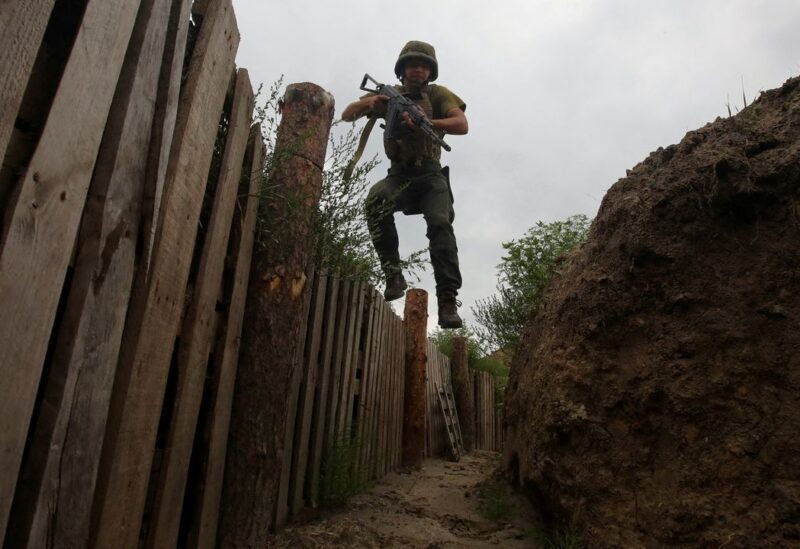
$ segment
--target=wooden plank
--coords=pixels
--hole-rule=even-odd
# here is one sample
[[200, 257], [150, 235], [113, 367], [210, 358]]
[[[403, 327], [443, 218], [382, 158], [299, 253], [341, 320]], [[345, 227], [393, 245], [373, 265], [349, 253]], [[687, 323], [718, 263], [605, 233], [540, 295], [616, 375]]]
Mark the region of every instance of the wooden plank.
[[438, 454], [439, 446], [437, 418], [435, 400], [436, 396], [434, 386], [438, 380], [437, 355], [435, 347], [429, 339], [428, 341], [428, 352], [427, 375], [426, 389], [428, 422], [430, 433], [430, 456], [435, 456]]
[[97, 529], [94, 541], [97, 546], [133, 547], [137, 544], [165, 387], [175, 338], [182, 311], [191, 258], [194, 239], [221, 111], [231, 73], [239, 36], [230, 0], [213, 1], [205, 19], [194, 51], [181, 101], [167, 174], [167, 181], [151, 274], [140, 300], [132, 303], [125, 330], [104, 446], [94, 510]]
[[368, 479], [374, 479], [376, 466], [378, 458], [377, 452], [379, 443], [378, 422], [379, 410], [377, 398], [383, 371], [382, 364], [383, 336], [383, 327], [385, 316], [385, 303], [379, 295], [376, 299], [378, 311], [378, 322], [376, 326], [376, 336], [374, 340], [375, 344], [372, 361], [374, 375], [371, 376], [368, 401], [368, 435], [366, 447], [366, 457], [364, 463], [366, 467]]
[[385, 429], [386, 421], [386, 389], [389, 370], [388, 367], [388, 347], [389, 341], [387, 335], [391, 312], [388, 303], [382, 301], [381, 305], [384, 317], [381, 330], [381, 350], [379, 354], [380, 366], [378, 382], [376, 389], [375, 405], [376, 437], [376, 446], [373, 455], [375, 474], [375, 478], [381, 478], [385, 473], [385, 462], [387, 457]]
[[326, 300], [328, 285], [328, 275], [320, 275], [316, 282], [316, 291], [313, 309], [313, 321], [309, 330], [310, 343], [307, 347], [304, 380], [301, 390], [300, 403], [297, 417], [300, 422], [298, 437], [295, 441], [294, 448], [292, 472], [290, 483], [290, 514], [295, 515], [303, 508], [303, 499], [309, 455], [309, 444], [315, 392], [317, 385], [319, 370], [320, 351], [324, 318], [324, 308]]
[[264, 163], [264, 150], [259, 123], [251, 132], [250, 155], [251, 165], [245, 167], [249, 172], [249, 187], [239, 244], [237, 248], [234, 278], [219, 370], [217, 391], [211, 418], [208, 459], [205, 465], [205, 485], [199, 505], [197, 533], [190, 536], [190, 544], [202, 549], [213, 549], [215, 545], [222, 485], [236, 369], [239, 351], [246, 295], [251, 263], [258, 204], [258, 196]]
[[330, 371], [332, 359], [334, 338], [336, 330], [335, 321], [337, 317], [337, 307], [340, 285], [339, 276], [333, 275], [329, 277], [324, 324], [324, 335], [320, 359], [319, 370], [318, 387], [315, 398], [310, 441], [310, 478], [308, 495], [312, 506], [316, 507], [318, 502], [318, 493], [321, 463], [324, 449], [324, 435], [327, 416], [329, 380], [332, 376]]
[[17, 0], [0, 2], [0, 28], [4, 30], [0, 35], [0, 159], [4, 156], [30, 74], [52, 10], [55, 0]]
[[359, 459], [355, 460], [356, 469], [360, 472], [360, 452], [364, 442], [364, 430], [366, 403], [366, 390], [369, 371], [369, 354], [371, 350], [375, 315], [375, 290], [370, 286], [365, 286], [364, 320], [365, 326], [363, 335], [360, 339], [358, 354], [360, 378], [356, 375], [355, 379], [354, 394], [358, 394], [358, 405], [356, 410], [354, 427], [356, 441], [359, 446]]
[[[0, 346], [5, 356], [0, 366], [0, 431], [3, 435], [0, 451], [0, 534], [5, 530], [48, 342], [104, 128], [138, 9], [138, 1], [108, 0], [90, 0], [86, 7], [83, 21], [54, 99], [41, 137], [26, 172], [19, 185], [19, 196], [13, 212], [7, 212], [10, 220], [0, 256], [0, 306], [7, 321], [0, 324]], [[111, 26], [104, 23], [113, 20], [116, 24]]]
[[370, 309], [371, 313], [370, 334], [364, 354], [364, 359], [362, 363], [362, 374], [359, 396], [358, 440], [360, 445], [358, 462], [358, 470], [360, 478], [365, 481], [369, 479], [369, 464], [367, 460], [371, 442], [372, 433], [371, 429], [372, 403], [371, 396], [377, 370], [375, 356], [380, 334], [379, 330], [381, 313], [378, 303], [380, 297], [374, 288], [370, 288]]
[[207, 230], [192, 299], [181, 334], [181, 345], [178, 358], [178, 381], [171, 421], [168, 431], [159, 476], [151, 526], [148, 530], [148, 547], [171, 547], [177, 544], [182, 505], [197, 422], [215, 330], [216, 306], [219, 299], [226, 252], [231, 227], [254, 104], [253, 91], [247, 71], [241, 68], [237, 73], [226, 141], [212, 211]]
[[117, 358], [133, 277], [142, 190], [162, 54], [166, 36], [163, 18], [169, 16], [169, 0], [144, 0], [139, 11], [112, 104], [81, 224], [76, 253], [75, 268], [46, 383], [42, 391], [42, 410], [31, 436], [29, 458], [23, 466], [22, 481], [17, 491], [7, 543], [19, 547], [44, 547], [48, 542], [77, 547], [88, 544], [90, 507], [84, 503], [92, 499]]
[[484, 372], [484, 404], [485, 402], [484, 411], [485, 433], [486, 434], [485, 441], [486, 450], [491, 450], [491, 424], [490, 419], [491, 403], [490, 382], [488, 373]]
[[475, 388], [476, 410], [476, 434], [478, 442], [478, 449], [484, 449], [483, 436], [483, 425], [482, 421], [483, 415], [483, 404], [482, 393], [483, 389], [482, 376], [482, 372], [475, 372]]
[[[333, 347], [332, 368], [332, 376], [329, 388], [329, 392], [325, 431], [323, 441], [324, 452], [328, 452], [341, 440], [337, 425], [337, 419], [339, 415], [339, 408], [342, 404], [342, 387], [345, 381], [345, 360], [348, 332], [348, 317], [351, 313], [351, 301], [354, 297], [355, 287], [353, 281], [343, 279], [340, 283], [339, 298], [337, 306], [336, 327], [336, 333]], [[322, 454], [324, 460], [326, 454]]]
[[403, 410], [404, 388], [405, 364], [405, 331], [402, 319], [398, 319], [396, 328], [397, 332], [396, 337], [397, 337], [399, 350], [396, 357], [397, 363], [397, 401], [396, 405], [397, 409], [396, 443], [395, 470], [400, 466], [402, 455], [402, 446]]
[[351, 434], [351, 428], [356, 370], [358, 362], [360, 339], [364, 317], [364, 306], [366, 295], [363, 282], [357, 282], [353, 290], [353, 297], [351, 301], [351, 310], [348, 317], [348, 325], [347, 346], [345, 354], [343, 369], [343, 378], [336, 431], [336, 435], [348, 440]]
[[167, 41], [163, 57], [160, 83], [156, 103], [156, 110], [150, 145], [150, 152], [142, 206], [142, 266], [140, 270], [141, 281], [137, 281], [139, 286], [143, 286], [149, 273], [160, 205], [165, 182], [174, 132], [177, 119], [179, 96], [181, 87], [184, 61], [186, 50], [192, 0], [172, 0], [172, 6], [167, 25]]
[[381, 315], [380, 320], [375, 359], [376, 371], [375, 381], [372, 388], [371, 403], [371, 431], [372, 435], [370, 440], [368, 461], [372, 479], [376, 479], [378, 472], [378, 467], [382, 458], [380, 454], [380, 413], [381, 409], [380, 404], [380, 392], [382, 385], [385, 372], [385, 364], [384, 360], [385, 346], [384, 329], [388, 312], [388, 304], [383, 300], [381, 295], [378, 300], [379, 307]]
[[[314, 286], [312, 286], [312, 291], [307, 292], [308, 296], [304, 303], [304, 313], [296, 351], [295, 365], [289, 390], [289, 397], [287, 401], [287, 416], [284, 434], [284, 450], [281, 465], [281, 474], [278, 484], [278, 492], [276, 496], [274, 524], [279, 527], [285, 524], [288, 519], [289, 511], [289, 488], [292, 475], [295, 430], [297, 419], [297, 412], [300, 401], [300, 394], [304, 373], [305, 348], [309, 342], [308, 334], [311, 321], [310, 317]], [[312, 281], [316, 278], [312, 273], [310, 277]]]
[[386, 449], [387, 457], [384, 472], [386, 474], [394, 470], [395, 438], [396, 411], [395, 406], [397, 382], [396, 377], [396, 367], [397, 343], [395, 335], [397, 318], [390, 306], [390, 313], [389, 336], [391, 343], [390, 353], [387, 360], [389, 368], [389, 381], [386, 394], [387, 404], [387, 423], [386, 430], [387, 442]]
[[391, 469], [392, 453], [393, 447], [392, 440], [393, 404], [394, 372], [394, 364], [395, 342], [393, 337], [395, 317], [391, 306], [387, 305], [387, 322], [384, 331], [386, 342], [386, 349], [384, 357], [385, 371], [385, 379], [381, 393], [382, 411], [382, 425], [383, 439], [382, 446], [381, 477], [386, 475]]

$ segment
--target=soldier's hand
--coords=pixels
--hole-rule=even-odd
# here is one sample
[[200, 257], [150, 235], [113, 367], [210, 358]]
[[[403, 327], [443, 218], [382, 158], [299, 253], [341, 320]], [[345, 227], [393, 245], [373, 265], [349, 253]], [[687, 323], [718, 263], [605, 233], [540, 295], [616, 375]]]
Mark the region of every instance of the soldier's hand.
[[[416, 130], [420, 128], [413, 120], [408, 112], [403, 112], [402, 114], [405, 124], [412, 130]], [[425, 114], [423, 110], [417, 106], [417, 110], [424, 115]]]
[[369, 112], [374, 114], [381, 115], [386, 114], [388, 101], [390, 99], [384, 95], [377, 94], [367, 98], [369, 108]]

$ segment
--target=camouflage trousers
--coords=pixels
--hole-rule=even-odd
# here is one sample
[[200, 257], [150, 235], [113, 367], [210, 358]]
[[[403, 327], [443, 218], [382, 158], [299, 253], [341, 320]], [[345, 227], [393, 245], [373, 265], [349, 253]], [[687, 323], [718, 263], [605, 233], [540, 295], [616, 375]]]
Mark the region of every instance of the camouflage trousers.
[[455, 296], [462, 283], [461, 273], [459, 268], [457, 243], [452, 224], [454, 219], [453, 201], [446, 173], [438, 161], [430, 160], [417, 165], [404, 165], [393, 163], [386, 178], [373, 185], [369, 192], [366, 203], [366, 216], [371, 237], [385, 273], [389, 275], [400, 272], [399, 241], [394, 219], [395, 212], [402, 211], [407, 215], [422, 214], [426, 220], [431, 262], [434, 272], [437, 296], [446, 295]]

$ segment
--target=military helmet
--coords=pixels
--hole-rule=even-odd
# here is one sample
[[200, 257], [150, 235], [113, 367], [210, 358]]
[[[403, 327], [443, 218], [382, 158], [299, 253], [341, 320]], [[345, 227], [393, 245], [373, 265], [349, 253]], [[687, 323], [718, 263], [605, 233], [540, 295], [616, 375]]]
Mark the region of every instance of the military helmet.
[[431, 73], [429, 81], [435, 81], [438, 76], [438, 65], [434, 47], [426, 42], [418, 41], [409, 41], [402, 49], [395, 65], [395, 73], [398, 78], [403, 78], [405, 62], [411, 59], [420, 59], [428, 62], [431, 66]]

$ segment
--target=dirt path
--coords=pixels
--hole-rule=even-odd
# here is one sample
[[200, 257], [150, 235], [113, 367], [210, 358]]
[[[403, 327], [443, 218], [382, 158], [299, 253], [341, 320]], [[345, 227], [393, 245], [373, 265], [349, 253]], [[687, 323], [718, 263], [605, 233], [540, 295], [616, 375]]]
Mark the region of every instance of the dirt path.
[[499, 455], [492, 452], [475, 452], [454, 463], [442, 460], [426, 460], [420, 472], [390, 474], [373, 487], [370, 492], [354, 497], [346, 507], [337, 511], [323, 513], [307, 523], [287, 528], [270, 540], [270, 547], [297, 549], [301, 548], [406, 547], [433, 549], [495, 547], [511, 548], [536, 547], [533, 537], [536, 529], [536, 515], [525, 498], [512, 492], [491, 476], [498, 466]]

